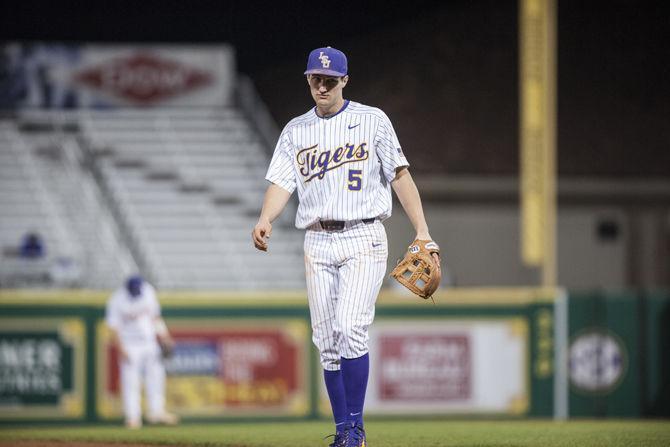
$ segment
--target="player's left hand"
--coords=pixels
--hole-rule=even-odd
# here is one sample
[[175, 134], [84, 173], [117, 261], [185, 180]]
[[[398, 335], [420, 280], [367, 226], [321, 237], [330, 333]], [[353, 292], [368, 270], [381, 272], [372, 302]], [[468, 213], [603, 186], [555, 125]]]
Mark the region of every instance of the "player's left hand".
[[[432, 256], [435, 268], [437, 269], [439, 275], [441, 276], [440, 254], [436, 253], [432, 253]], [[416, 237], [415, 239], [428, 241], [432, 241], [433, 240], [430, 235], [431, 234], [425, 233], [417, 233]]]
[[441, 269], [439, 263], [439, 246], [433, 241], [429, 239], [417, 239], [411, 243], [402, 259], [400, 259], [390, 275], [393, 278], [412, 292], [424, 299], [431, 298], [440, 285], [441, 277]]

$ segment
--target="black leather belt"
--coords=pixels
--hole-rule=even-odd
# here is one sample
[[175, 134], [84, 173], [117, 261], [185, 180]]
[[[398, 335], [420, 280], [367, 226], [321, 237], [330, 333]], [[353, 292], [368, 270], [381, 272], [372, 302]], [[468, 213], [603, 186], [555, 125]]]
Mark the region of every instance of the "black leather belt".
[[[346, 221], [328, 220], [321, 220], [319, 222], [322, 229], [328, 231], [339, 231], [344, 229], [346, 225]], [[373, 223], [377, 218], [369, 218], [367, 219], [362, 219], [362, 223], [368, 224]]]

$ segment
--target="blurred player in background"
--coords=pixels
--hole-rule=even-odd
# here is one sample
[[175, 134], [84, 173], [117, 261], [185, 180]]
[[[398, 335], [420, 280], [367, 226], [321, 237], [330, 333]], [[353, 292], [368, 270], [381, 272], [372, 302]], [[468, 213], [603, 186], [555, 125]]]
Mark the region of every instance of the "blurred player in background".
[[174, 343], [161, 316], [161, 311], [154, 287], [139, 276], [135, 275], [128, 278], [124, 287], [117, 289], [106, 303], [106, 321], [114, 336], [120, 355], [120, 366], [121, 386], [126, 427], [139, 429], [142, 425], [141, 396], [142, 382], [144, 385], [148, 411], [147, 421], [151, 423], [173, 425], [178, 423], [178, 416], [165, 411], [165, 369], [163, 363], [163, 352], [170, 349]]
[[[431, 240], [417, 189], [407, 168], [408, 164], [390, 121], [382, 110], [344, 99], [343, 90], [349, 80], [346, 55], [334, 47], [317, 48], [310, 53], [305, 74], [316, 107], [290, 121], [282, 131], [266, 176], [269, 183], [259, 220], [251, 233], [255, 248], [267, 251], [273, 223], [284, 208], [293, 190], [298, 189], [299, 204], [295, 227], [306, 230], [304, 246], [307, 288], [314, 342], [318, 349], [336, 426], [336, 435], [331, 447], [367, 447], [363, 420], [363, 409], [369, 372], [368, 329], [374, 318], [376, 300], [386, 272], [388, 252], [386, 233], [382, 221], [391, 215], [393, 188], [416, 231], [416, 239]], [[435, 257], [436, 268], [439, 269], [439, 258]]]

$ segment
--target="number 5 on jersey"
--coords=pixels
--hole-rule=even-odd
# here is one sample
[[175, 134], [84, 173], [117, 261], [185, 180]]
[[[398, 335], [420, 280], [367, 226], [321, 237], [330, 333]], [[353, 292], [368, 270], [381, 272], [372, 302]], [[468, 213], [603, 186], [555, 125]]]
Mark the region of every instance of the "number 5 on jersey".
[[362, 184], [362, 170], [358, 170], [350, 169], [348, 172], [348, 189], [354, 191], [360, 191]]

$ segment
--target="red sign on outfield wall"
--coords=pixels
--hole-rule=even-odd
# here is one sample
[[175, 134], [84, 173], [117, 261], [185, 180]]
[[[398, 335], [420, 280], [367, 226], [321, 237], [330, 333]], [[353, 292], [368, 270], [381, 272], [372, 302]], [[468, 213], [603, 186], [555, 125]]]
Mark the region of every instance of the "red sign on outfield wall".
[[[308, 350], [308, 325], [303, 319], [263, 320], [201, 319], [178, 318], [166, 321], [176, 344], [172, 357], [164, 361], [167, 373], [166, 394], [167, 408], [183, 416], [243, 416], [304, 415], [309, 412]], [[98, 377], [98, 383], [105, 386], [99, 390], [99, 415], [103, 417], [117, 417], [120, 413], [120, 387], [118, 373], [118, 356], [104, 326], [100, 326], [102, 358], [101, 371], [105, 377]]]
[[[271, 407], [283, 404], [295, 394], [299, 385], [299, 355], [298, 348], [286, 338], [281, 330], [255, 327], [251, 329], [187, 330], [182, 329], [173, 331], [176, 344], [174, 355], [166, 364], [170, 389], [168, 393], [168, 401], [172, 400], [177, 405], [196, 408], [202, 405], [239, 408], [252, 407]], [[199, 383], [199, 389], [191, 386], [192, 383]]]
[[522, 414], [529, 409], [528, 352], [528, 322], [521, 317], [434, 319], [378, 319], [370, 330], [370, 375], [365, 405], [368, 415], [415, 414]]
[[472, 354], [469, 337], [465, 335], [421, 334], [408, 334], [403, 336], [385, 335], [380, 338], [381, 349], [378, 376], [379, 397], [385, 401], [401, 400], [434, 401], [442, 401], [470, 399], [472, 392], [471, 372]]

